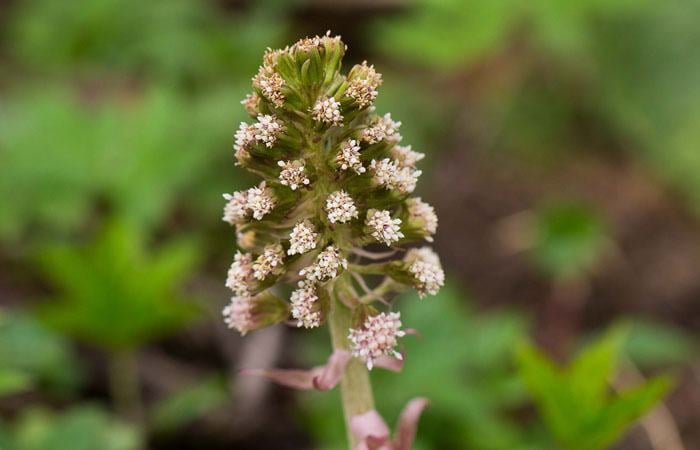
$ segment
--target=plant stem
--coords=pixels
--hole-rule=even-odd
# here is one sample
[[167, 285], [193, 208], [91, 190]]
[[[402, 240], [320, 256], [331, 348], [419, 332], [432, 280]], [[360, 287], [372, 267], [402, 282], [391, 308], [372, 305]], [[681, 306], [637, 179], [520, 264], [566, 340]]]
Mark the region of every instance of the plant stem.
[[[354, 448], [357, 443], [350, 430], [350, 419], [354, 416], [374, 409], [374, 401], [368, 371], [361, 361], [356, 358], [352, 358], [346, 368], [340, 384], [342, 402], [345, 419], [349, 445], [350, 449]], [[348, 331], [352, 325], [352, 312], [333, 294], [331, 300], [329, 320], [332, 344], [334, 349], [349, 350]]]
[[108, 377], [110, 392], [115, 409], [120, 416], [126, 420], [138, 425], [143, 417], [142, 403], [138, 375], [138, 365], [135, 352], [130, 350], [121, 350], [110, 353], [108, 364]]

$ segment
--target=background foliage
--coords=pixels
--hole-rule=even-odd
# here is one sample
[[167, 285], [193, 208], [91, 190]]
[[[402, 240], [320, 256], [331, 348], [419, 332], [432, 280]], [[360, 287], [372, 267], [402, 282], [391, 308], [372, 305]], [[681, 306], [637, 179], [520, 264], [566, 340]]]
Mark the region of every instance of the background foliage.
[[235, 249], [230, 229], [220, 222], [221, 195], [251, 183], [233, 167], [232, 135], [245, 112], [240, 104], [265, 50], [331, 28], [349, 43], [348, 63], [370, 60], [385, 77], [376, 106], [402, 121], [405, 142], [426, 153], [423, 197], [436, 205], [441, 223], [436, 243], [451, 277], [447, 289], [434, 299], [403, 298], [404, 322], [423, 336], [406, 338], [407, 363], [402, 375], [374, 371], [379, 409], [391, 423], [410, 396], [427, 395], [433, 403], [421, 422], [417, 449], [652, 448], [648, 427], [632, 424], [666, 394], [661, 413], [648, 417], [666, 438], [661, 449], [700, 447], [698, 360], [700, 229], [700, 109], [700, 4], [697, 0], [589, 1], [433, 0], [372, 2], [195, 0], [0, 1], [0, 449], [9, 450], [344, 448], [337, 393], [300, 395], [235, 376], [240, 367], [263, 364], [300, 367], [325, 360], [328, 349], [326, 334], [276, 330], [242, 340], [220, 326], [219, 311], [229, 295], [221, 285]]

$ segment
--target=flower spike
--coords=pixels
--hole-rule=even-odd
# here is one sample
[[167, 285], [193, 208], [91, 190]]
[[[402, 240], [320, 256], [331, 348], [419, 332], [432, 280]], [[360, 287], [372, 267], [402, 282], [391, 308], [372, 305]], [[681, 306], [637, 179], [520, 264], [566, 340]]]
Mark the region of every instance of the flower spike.
[[[432, 242], [439, 222], [434, 208], [413, 194], [422, 172], [419, 166], [426, 155], [401, 142], [400, 123], [389, 113], [377, 113], [375, 103], [384, 79], [366, 60], [345, 72], [340, 71], [347, 48], [339, 36], [328, 34], [304, 38], [283, 49], [267, 49], [260, 67], [252, 76], [252, 91], [240, 102], [251, 118], [237, 126], [232, 140], [236, 165], [261, 179], [257, 184], [243, 190], [224, 194], [222, 219], [234, 229], [238, 249], [229, 268], [225, 283], [232, 293], [231, 302], [222, 310], [225, 325], [243, 334], [282, 322], [304, 331], [329, 325], [335, 350], [326, 365], [309, 370], [248, 370], [243, 373], [261, 375], [282, 384], [303, 389], [330, 390], [344, 375], [354, 379], [342, 385], [369, 391], [366, 370], [379, 367], [398, 372], [405, 362], [399, 341], [413, 329], [404, 329], [396, 296], [410, 287], [416, 290], [421, 298], [437, 294], [446, 279], [438, 257], [429, 247], [401, 248], [416, 242]], [[367, 416], [354, 417], [359, 410], [345, 410], [361, 449], [408, 450], [412, 444], [416, 421], [426, 402], [410, 403], [401, 418], [394, 441], [390, 440], [388, 427], [368, 403], [360, 408]], [[372, 398], [360, 392], [359, 398]]]

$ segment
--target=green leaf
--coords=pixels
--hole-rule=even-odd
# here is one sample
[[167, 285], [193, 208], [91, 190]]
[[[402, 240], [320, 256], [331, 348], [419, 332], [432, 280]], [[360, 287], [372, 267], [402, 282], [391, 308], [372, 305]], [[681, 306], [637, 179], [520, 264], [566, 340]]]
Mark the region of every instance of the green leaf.
[[59, 291], [58, 297], [51, 301], [43, 303], [39, 309], [42, 318], [47, 323], [75, 337], [111, 350], [132, 349], [160, 336], [179, 329], [195, 317], [196, 310], [192, 301], [188, 302], [177, 293], [182, 283], [193, 270], [199, 255], [197, 247], [193, 241], [179, 240], [147, 253], [141, 236], [132, 228], [113, 222], [89, 245], [83, 248], [55, 246], [42, 251], [39, 261], [45, 273]]
[[25, 374], [33, 383], [37, 387], [59, 392], [71, 391], [79, 386], [82, 373], [81, 367], [68, 342], [65, 338], [48, 329], [32, 317], [26, 314], [12, 312], [0, 316], [0, 372], [5, 371]]
[[136, 450], [142, 448], [141, 437], [134, 428], [114, 420], [103, 410], [93, 406], [81, 406], [59, 414], [40, 409], [29, 409], [24, 412], [16, 425], [15, 438], [18, 448], [25, 450]]
[[[222, 13], [212, 3], [184, 0], [152, 0], [146, 3], [135, 0], [76, 0], [64, 5], [48, 0], [28, 0], [17, 6], [9, 31], [11, 40], [16, 43], [16, 57], [29, 66], [53, 73], [61, 73], [84, 70], [110, 70], [181, 83], [204, 82], [216, 77], [236, 75], [248, 77], [253, 73], [262, 53], [266, 47], [280, 41], [283, 29], [280, 21], [260, 7], [244, 18]], [[56, 23], [60, 23], [60, 33], [56, 32]], [[280, 7], [274, 12], [279, 14]]]
[[580, 276], [585, 272], [593, 268], [600, 258], [606, 241], [606, 228], [598, 216], [590, 209], [582, 205], [571, 202], [565, 202], [546, 207], [538, 213], [536, 224], [534, 243], [532, 254], [535, 263], [545, 272], [556, 278], [568, 278]]
[[222, 377], [214, 376], [181, 390], [166, 398], [156, 405], [152, 414], [151, 423], [155, 430], [162, 432], [171, 432], [219, 408], [230, 400], [230, 396], [226, 382]]
[[604, 449], [615, 443], [627, 428], [662, 399], [671, 388], [673, 384], [669, 377], [656, 377], [635, 388], [622, 393], [616, 398], [611, 401], [587, 427], [584, 431], [593, 449]]
[[562, 368], [558, 366], [531, 344], [521, 344], [516, 354], [519, 372], [532, 396], [549, 430], [562, 447], [567, 450], [594, 450], [606, 448], [618, 440], [631, 424], [661, 399], [671, 386], [670, 381], [663, 377], [654, 379], [623, 393], [615, 395], [609, 392], [608, 382], [615, 374], [615, 366], [619, 351], [623, 346], [627, 328], [619, 326], [613, 328], [580, 352], [571, 364]]
[[439, 69], [455, 70], [476, 62], [489, 55], [496, 54], [508, 45], [513, 36], [521, 38], [523, 34], [539, 45], [566, 58], [587, 55], [588, 45], [595, 33], [594, 19], [602, 17], [616, 17], [622, 14], [644, 9], [651, 1], [635, 2], [624, 0], [609, 1], [587, 0], [572, 2], [557, 0], [533, 0], [525, 3], [514, 0], [477, 1], [445, 0], [421, 0], [414, 3], [412, 8], [405, 14], [380, 21], [374, 32], [378, 35], [377, 44], [387, 55], [423, 65], [433, 66]]
[[233, 99], [241, 98], [245, 91], [241, 85], [206, 90], [193, 101], [167, 87], [148, 87], [126, 103], [120, 95], [107, 94], [88, 106], [67, 89], [43, 85], [17, 90], [0, 104], [0, 166], [12, 176], [0, 178], [0, 239], [17, 239], [27, 234], [30, 228], [38, 230], [27, 236], [32, 242], [69, 233], [84, 225], [98, 203], [104, 203], [123, 220], [149, 230], [161, 223], [176, 205], [193, 210], [193, 215], [202, 209], [208, 212], [222, 205], [220, 193], [239, 187], [246, 178], [231, 178], [229, 166], [232, 156], [229, 149], [231, 120], [243, 119], [244, 111]]
[[31, 387], [32, 381], [30, 376], [23, 372], [4, 369], [0, 369], [0, 397], [7, 395], [12, 394], [26, 390]]
[[569, 367], [568, 372], [569, 381], [573, 390], [576, 394], [577, 400], [581, 403], [580, 407], [595, 410], [603, 404], [610, 379], [616, 372], [616, 366], [619, 354], [628, 332], [627, 327], [619, 326], [610, 329], [605, 335], [598, 339], [582, 350]]
[[628, 340], [625, 347], [624, 352], [638, 367], [657, 367], [686, 364], [693, 360], [698, 355], [698, 340], [692, 335], [672, 325], [644, 320], [635, 320]]

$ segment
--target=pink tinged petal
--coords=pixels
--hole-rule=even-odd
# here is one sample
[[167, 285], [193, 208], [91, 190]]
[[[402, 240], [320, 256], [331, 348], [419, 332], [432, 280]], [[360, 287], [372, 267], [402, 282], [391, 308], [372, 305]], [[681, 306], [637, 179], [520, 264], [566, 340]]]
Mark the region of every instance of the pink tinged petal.
[[414, 335], [419, 338], [422, 338], [422, 334], [417, 330], [413, 328], [407, 328], [403, 330], [406, 335]]
[[307, 390], [316, 389], [322, 391], [330, 390], [337, 385], [342, 377], [345, 367], [352, 356], [349, 352], [341, 350], [337, 350], [330, 356], [326, 365], [313, 368], [309, 370], [287, 369], [242, 369], [239, 374], [246, 376], [263, 376], [278, 384], [289, 387], [302, 390]]
[[349, 352], [342, 350], [337, 350], [330, 356], [326, 365], [313, 369], [318, 371], [317, 375], [313, 379], [313, 385], [317, 390], [324, 391], [329, 390], [336, 386], [340, 382], [346, 366], [352, 356]]
[[383, 419], [375, 409], [362, 414], [353, 416], [350, 422], [350, 430], [360, 443], [352, 450], [377, 450], [389, 442], [390, 431]]
[[396, 428], [396, 433], [393, 446], [393, 450], [411, 450], [415, 437], [419, 418], [424, 409], [428, 406], [429, 402], [426, 398], [419, 397], [410, 401], [403, 410], [399, 418]]
[[265, 377], [278, 384], [296, 389], [305, 390], [313, 389], [313, 383], [314, 369], [308, 370], [280, 369], [242, 369], [239, 373], [244, 376], [260, 376]]
[[404, 359], [402, 353], [397, 353], [395, 357], [388, 356], [384, 355], [374, 360], [374, 366], [379, 367], [393, 372], [400, 373], [404, 365]]

